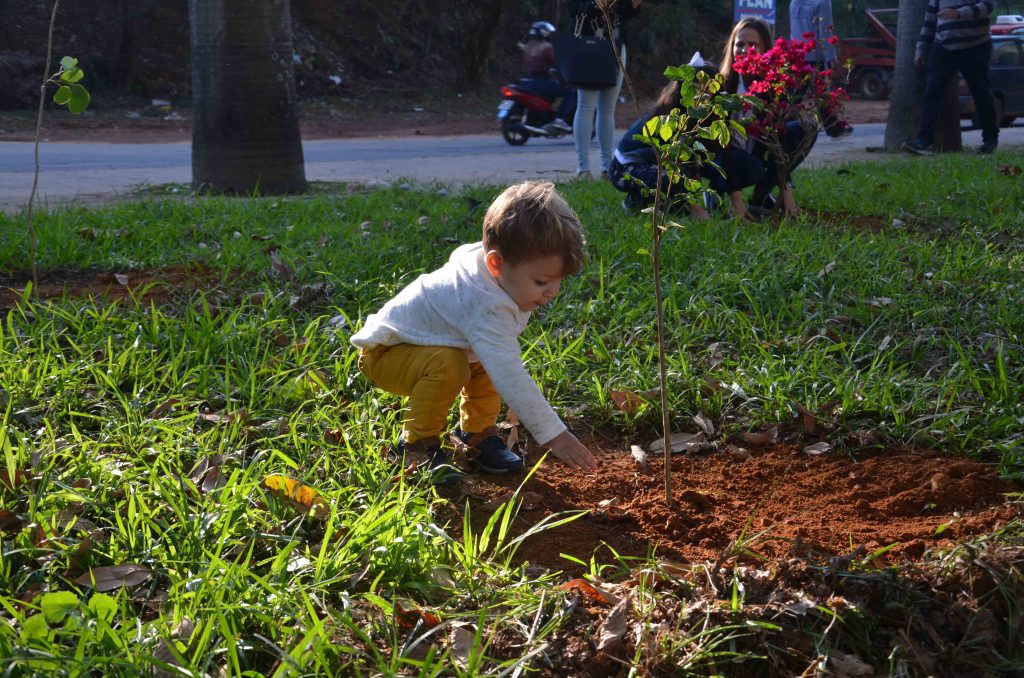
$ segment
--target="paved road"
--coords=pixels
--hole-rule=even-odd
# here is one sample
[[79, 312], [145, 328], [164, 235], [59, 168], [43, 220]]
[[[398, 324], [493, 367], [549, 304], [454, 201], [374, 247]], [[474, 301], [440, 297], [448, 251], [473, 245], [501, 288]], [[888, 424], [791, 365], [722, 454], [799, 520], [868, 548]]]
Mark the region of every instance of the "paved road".
[[[572, 178], [575, 164], [571, 139], [533, 139], [521, 147], [509, 147], [496, 132], [492, 135], [318, 140], [303, 142], [308, 180], [359, 183], [389, 182], [401, 178], [417, 181], [452, 184], [475, 183], [508, 183], [529, 178], [547, 178], [558, 182]], [[124, 197], [140, 186], [191, 182], [191, 151], [189, 143], [144, 144], [43, 143], [40, 150], [41, 170], [37, 204], [50, 207], [70, 203], [97, 204]], [[31, 190], [33, 167], [33, 145], [28, 142], [0, 142], [0, 211], [13, 212], [23, 209]], [[809, 164], [845, 162], [880, 156], [864, 152], [867, 147], [881, 147], [883, 142], [885, 124], [862, 124], [848, 137], [835, 141], [822, 135], [809, 157]], [[1001, 130], [1001, 147], [1024, 145], [1024, 126]], [[964, 131], [965, 146], [980, 144], [980, 130]], [[597, 152], [596, 144], [590, 155], [596, 168]]]

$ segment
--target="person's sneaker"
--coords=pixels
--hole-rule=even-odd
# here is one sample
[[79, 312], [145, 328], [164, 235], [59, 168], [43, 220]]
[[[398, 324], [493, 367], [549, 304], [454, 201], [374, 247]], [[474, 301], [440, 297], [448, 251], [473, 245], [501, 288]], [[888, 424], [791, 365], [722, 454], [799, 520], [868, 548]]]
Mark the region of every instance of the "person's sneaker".
[[452, 462], [441, 446], [440, 438], [428, 438], [411, 443], [400, 441], [397, 446], [397, 452], [403, 459], [404, 465], [415, 461], [418, 465], [417, 469], [425, 469], [432, 483], [439, 485], [450, 485], [466, 477], [465, 473]]
[[929, 156], [933, 154], [933, 149], [931, 144], [927, 144], [917, 138], [903, 143], [901, 147], [904, 151], [921, 156]]
[[572, 127], [564, 120], [560, 118], [555, 118], [552, 122], [545, 126], [557, 131], [567, 133], [572, 133]]
[[830, 138], [837, 139], [853, 134], [854, 128], [848, 123], [844, 121], [838, 125], [837, 125], [835, 129], [831, 129], [825, 130]]
[[492, 426], [479, 433], [471, 433], [462, 431], [458, 426], [452, 435], [459, 442], [477, 453], [475, 458], [471, 458], [471, 463], [482, 471], [494, 474], [514, 473], [522, 471], [524, 467], [523, 459], [510, 450], [498, 433], [498, 428]]
[[768, 216], [774, 211], [776, 204], [776, 199], [773, 194], [769, 193], [765, 194], [760, 194], [755, 191], [751, 202], [748, 206], [748, 210], [752, 213], [761, 216]]
[[621, 205], [624, 210], [628, 212], [637, 212], [641, 210], [645, 207], [643, 200], [632, 194], [627, 194], [626, 198], [622, 201]]
[[996, 149], [998, 145], [998, 142], [983, 142], [981, 146], [977, 149], [977, 153], [980, 154], [987, 155], [993, 153]]

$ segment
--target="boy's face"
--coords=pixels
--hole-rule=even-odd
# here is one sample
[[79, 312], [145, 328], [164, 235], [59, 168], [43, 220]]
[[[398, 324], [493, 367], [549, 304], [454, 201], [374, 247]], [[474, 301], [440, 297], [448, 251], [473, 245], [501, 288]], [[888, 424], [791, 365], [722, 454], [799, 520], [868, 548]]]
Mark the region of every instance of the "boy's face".
[[487, 266], [502, 288], [515, 302], [521, 311], [532, 311], [539, 307], [547, 304], [557, 296], [564, 273], [564, 261], [561, 255], [547, 255], [533, 258], [514, 264], [507, 263], [495, 249], [486, 254]]

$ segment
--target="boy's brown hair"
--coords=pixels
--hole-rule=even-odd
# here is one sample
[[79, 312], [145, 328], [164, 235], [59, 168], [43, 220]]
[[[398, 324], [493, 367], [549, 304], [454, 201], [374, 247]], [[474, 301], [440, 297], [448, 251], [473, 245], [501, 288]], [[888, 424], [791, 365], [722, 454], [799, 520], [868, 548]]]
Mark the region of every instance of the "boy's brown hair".
[[483, 220], [483, 245], [485, 251], [497, 250], [508, 263], [516, 264], [538, 257], [560, 254], [564, 262], [564, 276], [572, 275], [581, 269], [584, 259], [583, 246], [585, 242], [577, 215], [550, 182], [528, 181], [508, 187], [492, 202]]

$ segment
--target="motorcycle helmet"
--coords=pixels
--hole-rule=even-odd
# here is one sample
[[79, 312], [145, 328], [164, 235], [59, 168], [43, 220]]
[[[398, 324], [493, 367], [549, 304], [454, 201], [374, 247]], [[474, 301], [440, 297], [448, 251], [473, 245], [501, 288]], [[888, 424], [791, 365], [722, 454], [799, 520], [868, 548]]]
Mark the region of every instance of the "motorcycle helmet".
[[549, 22], [545, 21], [537, 21], [531, 25], [528, 31], [528, 37], [535, 39], [546, 39], [556, 32], [555, 26]]

